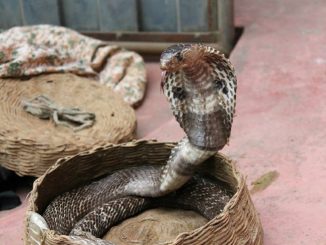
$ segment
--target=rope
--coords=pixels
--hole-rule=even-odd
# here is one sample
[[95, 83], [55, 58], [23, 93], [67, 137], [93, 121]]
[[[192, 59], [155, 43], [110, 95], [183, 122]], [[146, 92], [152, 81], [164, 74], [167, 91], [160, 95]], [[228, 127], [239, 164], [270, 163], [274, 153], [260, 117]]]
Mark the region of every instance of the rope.
[[56, 126], [60, 125], [68, 127], [74, 130], [74, 131], [78, 131], [92, 126], [95, 122], [95, 117], [96, 117], [94, 113], [84, 112], [77, 108], [64, 108], [60, 107], [47, 97], [43, 95], [39, 95], [31, 100], [23, 100], [22, 102], [24, 110], [29, 113], [41, 119], [52, 119], [52, 120]]

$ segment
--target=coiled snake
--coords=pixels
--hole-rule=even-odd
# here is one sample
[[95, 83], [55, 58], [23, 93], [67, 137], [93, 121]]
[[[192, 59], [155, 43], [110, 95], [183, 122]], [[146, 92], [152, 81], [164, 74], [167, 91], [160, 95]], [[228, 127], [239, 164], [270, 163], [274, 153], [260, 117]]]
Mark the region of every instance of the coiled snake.
[[236, 79], [233, 66], [226, 58], [215, 49], [201, 44], [178, 44], [167, 49], [161, 54], [160, 64], [163, 71], [161, 86], [170, 103], [173, 114], [187, 135], [172, 151], [168, 162], [163, 168], [157, 167], [137, 167], [121, 170], [111, 175], [97, 181], [62, 194], [52, 201], [44, 212], [43, 216], [50, 228], [61, 234], [69, 234], [76, 239], [80, 236], [90, 239], [88, 245], [95, 241], [99, 244], [112, 244], [95, 238], [100, 237], [113, 225], [148, 208], [159, 206], [174, 207], [192, 209], [210, 219], [220, 212], [229, 199], [229, 195], [223, 185], [206, 177], [194, 175], [197, 166], [221, 149], [228, 141], [230, 134], [235, 106], [236, 92]]

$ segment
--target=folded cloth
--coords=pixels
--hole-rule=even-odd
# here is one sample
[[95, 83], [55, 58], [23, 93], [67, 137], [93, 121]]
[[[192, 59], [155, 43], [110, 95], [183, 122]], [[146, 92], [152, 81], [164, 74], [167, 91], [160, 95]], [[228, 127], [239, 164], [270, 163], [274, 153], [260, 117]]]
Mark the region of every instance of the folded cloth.
[[44, 73], [65, 72], [71, 72], [79, 75], [88, 76], [94, 76], [99, 82], [108, 86], [118, 93], [122, 95], [125, 101], [131, 105], [135, 105], [141, 101], [144, 95], [146, 86], [146, 74], [144, 62], [141, 56], [134, 52], [128, 51], [117, 46], [111, 45], [103, 41], [84, 36], [73, 30], [63, 27], [48, 25], [36, 25], [34, 26], [14, 27], [4, 32], [0, 33], [0, 78], [15, 77], [27, 77]]

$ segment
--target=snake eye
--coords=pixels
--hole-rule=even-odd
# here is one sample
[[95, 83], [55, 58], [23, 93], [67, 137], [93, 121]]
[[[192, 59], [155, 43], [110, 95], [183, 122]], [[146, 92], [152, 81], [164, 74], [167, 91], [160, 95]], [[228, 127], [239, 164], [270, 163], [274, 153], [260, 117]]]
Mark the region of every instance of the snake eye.
[[176, 58], [178, 61], [182, 61], [183, 59], [182, 54], [181, 56], [181, 52], [179, 52], [176, 54]]

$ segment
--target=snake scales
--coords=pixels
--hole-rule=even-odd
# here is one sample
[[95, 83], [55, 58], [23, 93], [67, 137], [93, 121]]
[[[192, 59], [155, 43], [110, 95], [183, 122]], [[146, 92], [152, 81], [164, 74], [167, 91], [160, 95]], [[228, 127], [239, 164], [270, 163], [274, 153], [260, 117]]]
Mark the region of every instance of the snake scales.
[[[162, 53], [160, 61], [163, 72], [161, 86], [170, 103], [173, 114], [187, 135], [172, 151], [166, 166], [162, 167], [137, 167], [121, 170], [97, 181], [62, 194], [52, 201], [44, 212], [43, 216], [50, 228], [61, 234], [69, 234], [73, 236], [83, 236], [93, 239], [100, 237], [113, 225], [146, 209], [158, 206], [175, 207], [195, 210], [210, 220], [221, 211], [230, 198], [227, 188], [206, 176], [196, 176], [195, 171], [197, 166], [220, 150], [228, 141], [230, 135], [235, 105], [236, 93], [236, 79], [233, 67], [229, 61], [215, 49], [201, 44], [179, 44], [170, 47]], [[109, 241], [103, 244], [111, 244]]]

